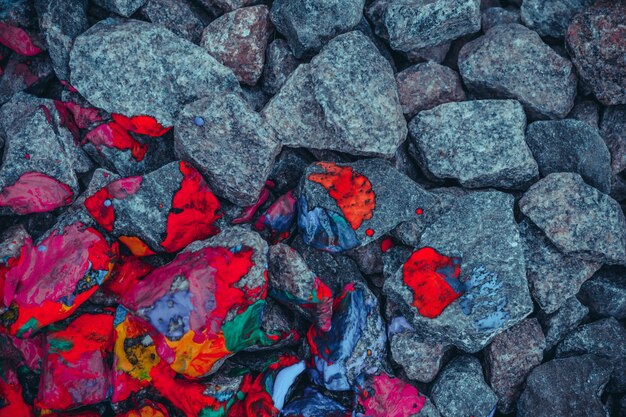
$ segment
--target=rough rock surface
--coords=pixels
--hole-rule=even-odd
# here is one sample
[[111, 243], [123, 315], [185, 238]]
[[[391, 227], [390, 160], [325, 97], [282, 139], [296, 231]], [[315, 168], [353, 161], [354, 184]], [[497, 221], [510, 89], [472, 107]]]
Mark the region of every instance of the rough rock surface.
[[573, 119], [585, 122], [595, 129], [599, 129], [600, 111], [598, 103], [592, 100], [586, 100], [576, 103], [566, 118]]
[[588, 313], [589, 309], [579, 302], [576, 297], [571, 297], [565, 301], [561, 307], [556, 312], [549, 314], [539, 311], [538, 318], [542, 326], [545, 336], [546, 350], [550, 350], [565, 337], [565, 335], [578, 326]]
[[522, 3], [521, 10], [522, 23], [542, 36], [556, 38], [563, 38], [567, 31], [570, 22], [574, 16], [581, 12], [594, 3], [594, 0], [557, 0], [553, 1], [531, 0], [526, 0]]
[[279, 139], [286, 146], [333, 150], [363, 155], [393, 156], [397, 148], [405, 139], [407, 130], [397, 93], [395, 81], [390, 65], [380, 54], [373, 43], [361, 32], [356, 31], [338, 36], [326, 45], [322, 51], [307, 64], [301, 64], [263, 110], [262, 114], [276, 131]]
[[611, 169], [613, 174], [617, 174], [626, 169], [626, 106], [613, 106], [606, 108], [602, 118], [601, 127], [601, 133], [611, 154]]
[[597, 130], [582, 121], [566, 119], [555, 121], [539, 121], [531, 123], [527, 128], [526, 140], [538, 165], [542, 176], [557, 172], [574, 172], [580, 174], [584, 180], [606, 194], [610, 193], [611, 187], [611, 156], [604, 141]]
[[[410, 259], [392, 278], [385, 281], [384, 291], [388, 298], [396, 302], [406, 318], [416, 330], [431, 340], [453, 344], [467, 352], [475, 352], [486, 346], [497, 334], [518, 323], [533, 310], [525, 275], [524, 256], [518, 229], [513, 217], [513, 197], [497, 191], [471, 193], [455, 199], [454, 206], [425, 230], [419, 243], [420, 248], [431, 248], [454, 261], [454, 257], [459, 257], [460, 267], [456, 282], [452, 281], [453, 297], [440, 313], [424, 316], [414, 304], [419, 298], [408, 284], [420, 276], [411, 273]], [[436, 306], [436, 300], [428, 301], [427, 297], [421, 307]]]
[[111, 12], [118, 14], [125, 17], [129, 17], [143, 5], [147, 0], [94, 0], [95, 3], [100, 6]]
[[191, 42], [197, 43], [200, 39], [205, 25], [205, 20], [202, 13], [194, 3], [190, 0], [147, 0], [139, 12], [150, 22], [161, 25], [176, 34]]
[[23, 91], [38, 88], [51, 79], [54, 73], [52, 61], [47, 55], [42, 54], [32, 57], [26, 57], [13, 54], [3, 68], [4, 73], [0, 79], [0, 105], [9, 101], [14, 94]]
[[481, 16], [481, 23], [482, 31], [486, 33], [490, 29], [495, 26], [503, 24], [516, 23], [520, 23], [520, 14], [519, 10], [513, 8], [491, 7], [482, 11]]
[[577, 415], [602, 417], [607, 415], [607, 411], [599, 398], [599, 394], [607, 383], [612, 369], [610, 363], [603, 358], [593, 355], [585, 355], [581, 356], [553, 360], [537, 367], [533, 370], [527, 379], [526, 387], [520, 398], [517, 407], [517, 417], [551, 417], [571, 414], [572, 410], [576, 410]]
[[579, 297], [594, 313], [600, 316], [609, 316], [621, 320], [626, 319], [626, 271], [624, 268], [606, 267], [599, 271], [588, 281], [583, 284]]
[[488, 187], [521, 188], [530, 183], [538, 174], [537, 165], [524, 139], [526, 119], [522, 106], [515, 100], [480, 100], [455, 103], [447, 103], [419, 113], [409, 124], [410, 134], [415, 146], [412, 153], [423, 170], [436, 179], [457, 179], [462, 186], [472, 188]]
[[577, 173], [553, 173], [532, 185], [519, 202], [520, 209], [535, 225], [539, 227], [558, 249], [566, 254], [575, 256], [585, 260], [610, 264], [626, 264], [626, 220], [618, 203], [611, 198], [585, 183]]
[[601, 0], [573, 18], [567, 32], [566, 43], [569, 53], [580, 77], [591, 89], [598, 100], [605, 105], [626, 104], [626, 66], [623, 61], [626, 54], [626, 2], [621, 0], [615, 1]]
[[431, 391], [431, 398], [443, 417], [470, 416], [489, 416], [495, 408], [498, 400], [496, 395], [484, 380], [481, 364], [475, 357], [468, 355], [462, 355], [446, 365], [433, 385]]
[[421, 111], [430, 109], [440, 104], [448, 102], [464, 101], [467, 98], [461, 84], [461, 80], [458, 74], [454, 70], [434, 62], [427, 62], [412, 66], [396, 74], [396, 80], [398, 87], [398, 93], [403, 112], [407, 118], [411, 118]]
[[576, 90], [576, 76], [571, 62], [560, 56], [544, 43], [536, 33], [518, 24], [507, 24], [494, 27], [481, 37], [466, 44], [460, 51], [458, 61], [459, 69], [465, 85], [480, 98], [516, 98], [523, 104], [526, 111], [534, 118], [564, 118], [573, 107]]
[[509, 414], [521, 392], [522, 385], [528, 375], [533, 368], [541, 363], [545, 346], [545, 339], [541, 327], [536, 319], [526, 319], [495, 337], [491, 344], [485, 350], [485, 358], [487, 381], [498, 397], [498, 409], [502, 412]]
[[563, 254], [530, 220], [526, 219], [519, 224], [520, 233], [524, 250], [526, 265], [526, 274], [531, 295], [545, 313], [549, 314], [554, 312], [562, 306], [569, 299], [577, 294], [582, 284], [587, 280], [601, 267], [602, 263], [582, 260], [574, 256]]
[[271, 19], [277, 30], [284, 35], [296, 57], [301, 58], [306, 55], [312, 55], [321, 49], [326, 43], [339, 34], [349, 31], [359, 24], [365, 0], [351, 0], [347, 1], [331, 0], [310, 0], [305, 3], [294, 0], [274, 0], [271, 11]]
[[285, 40], [281, 39], [274, 39], [268, 46], [266, 50], [266, 60], [263, 75], [263, 91], [272, 95], [277, 93], [284, 84], [288, 78], [298, 65], [298, 61]]
[[273, 130], [264, 121], [240, 96], [233, 94], [226, 94], [206, 97], [189, 104], [181, 111], [176, 122], [175, 135], [175, 150], [178, 157], [190, 161], [203, 173], [212, 189], [220, 196], [226, 198], [236, 204], [242, 206], [253, 204], [259, 195], [271, 171], [275, 156], [279, 153], [280, 147]]
[[209, 24], [202, 33], [201, 46], [220, 62], [233, 71], [240, 82], [249, 85], [255, 85], [262, 73], [265, 59], [265, 52], [269, 38], [272, 33], [272, 28], [269, 17], [269, 9], [264, 5], [241, 8], [221, 16]]
[[[107, 19], [96, 24], [76, 39], [70, 55], [71, 84], [92, 104], [111, 113], [119, 113], [127, 116], [146, 115], [154, 117], [163, 126], [172, 126], [175, 117], [185, 104], [198, 98], [213, 93], [240, 92], [239, 84], [231, 71], [222, 65], [201, 48], [154, 24], [132, 20]], [[112, 50], [109, 45], [120, 45]]]

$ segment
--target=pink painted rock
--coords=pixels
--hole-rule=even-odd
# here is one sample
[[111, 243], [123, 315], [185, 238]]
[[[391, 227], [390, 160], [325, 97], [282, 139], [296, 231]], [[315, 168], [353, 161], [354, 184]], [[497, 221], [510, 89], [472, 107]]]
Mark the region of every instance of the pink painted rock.
[[4, 73], [0, 81], [0, 105], [10, 100], [13, 94], [31, 87], [35, 88], [50, 80], [53, 75], [53, 69], [52, 62], [46, 54], [40, 54], [36, 56], [29, 57], [13, 54], [9, 59], [4, 69]]
[[403, 71], [396, 74], [396, 80], [400, 102], [404, 114], [408, 117], [412, 117], [420, 111], [430, 109], [444, 103], [455, 101], [464, 101], [466, 98], [461, 82], [460, 76], [453, 70], [445, 66], [432, 62], [421, 63], [408, 68]]
[[265, 59], [265, 52], [269, 38], [272, 32], [272, 28], [269, 17], [269, 9], [264, 5], [241, 8], [220, 17], [207, 26], [202, 35], [201, 44], [210, 54], [227, 67], [231, 68], [240, 82], [245, 84], [252, 85], [256, 84], [262, 73]]

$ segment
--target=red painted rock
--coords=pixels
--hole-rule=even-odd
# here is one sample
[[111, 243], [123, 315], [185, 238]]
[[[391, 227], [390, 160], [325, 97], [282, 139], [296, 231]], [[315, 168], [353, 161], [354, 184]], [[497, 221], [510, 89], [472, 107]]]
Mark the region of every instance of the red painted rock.
[[16, 416], [25, 417], [35, 417], [34, 409], [24, 401], [23, 394], [23, 389], [18, 377], [17, 371], [12, 367], [10, 363], [1, 362], [0, 365], [0, 400], [0, 417], [12, 417]]

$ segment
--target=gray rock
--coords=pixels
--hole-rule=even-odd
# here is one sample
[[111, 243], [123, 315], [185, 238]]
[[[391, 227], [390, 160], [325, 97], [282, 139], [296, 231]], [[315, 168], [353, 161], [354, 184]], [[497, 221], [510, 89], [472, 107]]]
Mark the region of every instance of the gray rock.
[[517, 404], [517, 417], [547, 417], [576, 415], [592, 417], [607, 417], [608, 413], [601, 401], [600, 394], [609, 379], [612, 367], [606, 359], [593, 355], [583, 355], [583, 356], [552, 360], [533, 369], [527, 380], [526, 387]]
[[3, 69], [3, 73], [0, 79], [0, 105], [9, 101], [15, 93], [26, 91], [31, 91], [44, 85], [53, 77], [54, 73], [52, 61], [47, 54], [42, 53], [36, 56], [30, 57], [12, 54], [6, 63]]
[[274, 159], [281, 149], [273, 131], [248, 105], [240, 96], [233, 94], [226, 95], [206, 97], [185, 106], [176, 122], [175, 137], [175, 149], [177, 157], [190, 161], [203, 173], [212, 189], [220, 196], [225, 198], [240, 206], [252, 205], [259, 195], [271, 171]]
[[364, 245], [376, 240], [391, 230], [400, 222], [414, 219], [423, 221], [430, 216], [430, 209], [437, 200], [416, 183], [396, 170], [386, 161], [379, 159], [366, 159], [347, 164], [337, 164], [330, 162], [321, 162], [310, 165], [303, 177], [300, 190], [298, 223], [301, 237], [305, 243], [314, 247], [336, 253]]
[[[431, 340], [453, 344], [467, 352], [477, 352], [488, 344], [496, 335], [518, 323], [533, 311], [525, 275], [524, 255], [518, 229], [513, 217], [513, 196], [495, 191], [471, 193], [456, 199], [453, 207], [425, 230], [419, 243], [420, 248], [430, 247], [447, 257], [460, 257], [460, 274], [456, 282], [450, 277], [457, 298], [449, 303], [439, 314], [431, 318], [421, 314], [414, 304], [415, 293], [403, 280], [404, 267], [397, 271], [393, 278], [385, 280], [384, 291], [388, 298], [398, 304], [404, 315], [418, 332]], [[409, 275], [408, 280], [415, 279]], [[424, 305], [430, 307], [433, 303]]]
[[86, 14], [87, 4], [87, 0], [36, 0], [35, 5], [39, 19], [39, 26], [47, 46], [48, 53], [52, 61], [54, 70], [57, 76], [61, 80], [69, 80], [69, 60], [70, 52], [75, 38], [86, 30], [89, 26]]
[[421, 111], [430, 109], [441, 104], [449, 102], [464, 101], [466, 98], [461, 82], [460, 76], [453, 70], [449, 68], [438, 64], [434, 62], [428, 62], [412, 66], [396, 74], [396, 81], [398, 89], [398, 93], [403, 112], [407, 118], [411, 118]]
[[545, 339], [540, 325], [535, 318], [525, 320], [495, 337], [492, 342], [485, 350], [485, 361], [487, 381], [498, 397], [498, 409], [505, 414], [512, 411], [514, 404], [521, 392], [522, 385], [528, 375], [533, 368], [541, 363], [545, 346]]
[[626, 1], [601, 0], [577, 15], [572, 20], [567, 30], [566, 43], [567, 49], [579, 76], [603, 105], [611, 105], [626, 104], [626, 66], [624, 62], [626, 51], [626, 38], [623, 27], [626, 23]]
[[621, 320], [626, 319], [626, 271], [624, 268], [606, 267], [596, 273], [591, 280], [584, 283], [579, 294], [580, 299], [590, 308], [593, 313], [602, 316], [609, 316]]
[[611, 170], [614, 175], [618, 174], [626, 169], [626, 106], [611, 106], [606, 108], [602, 118], [601, 127], [601, 133], [611, 154]]
[[532, 118], [564, 118], [573, 107], [576, 90], [576, 76], [570, 61], [560, 56], [544, 43], [536, 33], [518, 24], [497, 25], [483, 36], [466, 44], [460, 51], [458, 64], [461, 75], [465, 84], [473, 93], [482, 98], [514, 98], [519, 100]]
[[482, 11], [481, 16], [481, 23], [482, 31], [486, 32], [493, 27], [503, 24], [516, 23], [520, 23], [520, 13], [518, 9], [513, 8], [491, 7]]
[[626, 221], [619, 205], [615, 200], [586, 184], [578, 174], [570, 173], [553, 173], [532, 185], [519, 202], [520, 209], [535, 225], [539, 227], [555, 246], [564, 253], [585, 260], [610, 264], [626, 264]]
[[[413, 247], [401, 245], [396, 245], [391, 248], [386, 252], [382, 255], [383, 265], [383, 275], [385, 279], [390, 279], [402, 266], [409, 258], [413, 252]], [[388, 320], [390, 320], [393, 318], [389, 315]]]
[[587, 100], [576, 103], [566, 118], [570, 119], [574, 119], [579, 120], [585, 122], [595, 129], [599, 129], [599, 108], [598, 104], [594, 101], [590, 100]]
[[362, 155], [374, 155], [392, 157], [400, 144], [405, 140], [407, 129], [398, 97], [392, 70], [388, 62], [380, 54], [373, 43], [361, 32], [356, 31], [338, 36], [326, 45], [322, 51], [307, 64], [301, 64], [291, 75], [281, 89], [261, 112], [277, 133], [278, 137], [285, 146], [332, 150]]
[[201, 11], [191, 0], [147, 0], [140, 11], [141, 15], [151, 22], [163, 26], [177, 35], [191, 42], [197, 43], [200, 39], [205, 25], [207, 23]]
[[498, 398], [485, 381], [480, 363], [475, 357], [468, 355], [462, 355], [446, 365], [433, 385], [431, 391], [431, 399], [443, 417], [489, 416], [495, 408]]
[[539, 121], [531, 123], [527, 128], [526, 140], [538, 165], [542, 176], [557, 172], [576, 172], [588, 183], [606, 194], [610, 193], [611, 187], [611, 157], [608, 149], [598, 130], [581, 121], [566, 119], [551, 121]]
[[626, 389], [626, 328], [613, 317], [610, 317], [590, 323], [582, 325], [571, 332], [558, 344], [556, 351], [556, 358], [587, 354], [593, 354], [607, 358], [614, 364], [614, 368], [608, 389], [613, 392], [618, 392], [623, 393]]
[[255, 112], [260, 112], [268, 102], [270, 98], [262, 89], [260, 86], [253, 86], [253, 87], [242, 85], [243, 96], [248, 103]]
[[293, 54], [286, 41], [282, 39], [274, 39], [268, 46], [266, 50], [266, 60], [263, 75], [263, 90], [268, 94], [272, 95], [277, 93], [284, 84], [288, 78], [298, 65], [298, 61]]
[[582, 284], [587, 280], [603, 265], [599, 262], [585, 261], [563, 253], [529, 220], [525, 219], [519, 225], [526, 262], [526, 275], [532, 297], [546, 314], [550, 314], [558, 310], [569, 299], [577, 294]]
[[588, 313], [589, 309], [580, 303], [576, 297], [571, 297], [565, 301], [559, 309], [555, 313], [547, 314], [540, 310], [537, 317], [541, 324], [545, 335], [546, 351], [550, 350], [565, 337], [565, 335], [578, 326]]
[[249, 85], [255, 85], [262, 73], [265, 59], [265, 52], [269, 38], [272, 33], [272, 28], [269, 17], [269, 8], [263, 5], [237, 9], [221, 16], [209, 24], [202, 33], [201, 46], [220, 62], [232, 70], [240, 82]]
[[185, 104], [212, 93], [240, 92], [239, 84], [231, 71], [222, 65], [201, 48], [175, 35], [161, 26], [134, 20], [107, 19], [99, 22], [77, 38], [70, 55], [71, 83], [90, 103], [111, 113], [119, 113], [127, 116], [148, 115], [153, 117], [164, 126], [171, 126], [176, 116]]
[[305, 3], [294, 0], [275, 0], [272, 5], [271, 14], [271, 19], [277, 30], [284, 35], [296, 57], [301, 58], [306, 55], [312, 55], [321, 49], [326, 43], [339, 34], [349, 31], [360, 23], [365, 0], [351, 0], [347, 1], [331, 0], [310, 0]]
[[562, 39], [565, 35], [570, 22], [575, 15], [581, 12], [586, 8], [594, 3], [594, 0], [555, 0], [551, 1], [535, 0], [524, 0], [521, 7], [521, 15], [524, 25], [537, 32], [539, 35], [558, 39]]
[[382, 237], [363, 246], [347, 251], [346, 255], [355, 261], [361, 272], [365, 275], [381, 274], [383, 271], [383, 250], [381, 246], [384, 239], [390, 239], [387, 237]]
[[422, 48], [414, 49], [405, 53], [408, 61], [412, 63], [418, 63], [426, 61], [430, 61], [435, 62], [441, 64], [444, 60], [451, 46], [451, 42], [446, 42], [439, 45], [427, 48]]
[[257, 0], [197, 0], [198, 3], [213, 15], [218, 16], [232, 11], [258, 2]]
[[447, 103], [419, 113], [409, 124], [410, 135], [415, 146], [413, 154], [423, 170], [431, 176], [438, 179], [457, 179], [462, 186], [472, 188], [488, 187], [523, 188], [539, 175], [537, 165], [524, 139], [526, 119], [522, 106], [515, 100], [480, 100], [455, 103]]
[[147, 0], [94, 0], [94, 3], [103, 8], [111, 12], [116, 13], [120, 15], [125, 17], [129, 17], [143, 5]]
[[269, 179], [274, 182], [276, 194], [283, 194], [297, 187], [304, 172], [311, 161], [300, 153], [290, 148], [283, 148], [280, 153], [276, 158]]

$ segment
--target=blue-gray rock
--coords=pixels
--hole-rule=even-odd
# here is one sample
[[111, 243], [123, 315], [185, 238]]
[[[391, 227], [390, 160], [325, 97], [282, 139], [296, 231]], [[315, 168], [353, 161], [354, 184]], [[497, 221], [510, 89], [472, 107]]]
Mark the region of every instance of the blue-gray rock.
[[437, 378], [431, 389], [431, 399], [443, 417], [489, 416], [496, 407], [498, 399], [496, 395], [484, 380], [482, 367], [478, 359], [470, 355], [462, 355], [446, 365]]
[[129, 17], [143, 5], [147, 0], [94, 0], [94, 3], [103, 8], [109, 11], [120, 15], [125, 17]]
[[578, 326], [586, 316], [590, 310], [580, 302], [576, 297], [571, 297], [565, 301], [562, 305], [555, 313], [547, 314], [539, 309], [537, 317], [542, 326], [545, 335], [546, 351], [551, 349], [566, 336], [565, 335]]
[[520, 101], [531, 118], [564, 118], [573, 106], [576, 93], [576, 76], [571, 62], [559, 55], [546, 45], [536, 33], [518, 24], [506, 24], [493, 27], [484, 35], [464, 45], [459, 54], [458, 63], [460, 72], [466, 87], [479, 98], [514, 98]]
[[481, 21], [482, 31], [486, 33], [491, 28], [501, 24], [518, 23], [520, 22], [520, 13], [518, 9], [513, 8], [491, 7], [482, 11], [481, 16]]
[[603, 115], [601, 125], [601, 133], [611, 154], [611, 166], [612, 174], [616, 175], [626, 169], [626, 104], [619, 106], [613, 106], [607, 107]]
[[528, 189], [519, 202], [520, 211], [539, 227], [555, 246], [565, 254], [572, 255], [584, 260], [614, 264], [626, 265], [626, 220], [618, 202], [585, 183], [579, 174], [572, 173], [553, 173], [540, 180]]
[[200, 39], [203, 29], [208, 22], [207, 16], [190, 0], [148, 0], [140, 10], [141, 15], [147, 20], [155, 24], [161, 25], [171, 31], [175, 34], [191, 42], [197, 43]]
[[53, 78], [54, 74], [53, 64], [49, 56], [45, 52], [36, 56], [30, 57], [14, 54], [9, 57], [3, 69], [3, 73], [0, 79], [0, 105], [9, 101], [15, 93], [26, 91], [31, 92], [42, 87]]
[[365, 0], [351, 0], [347, 1], [331, 0], [310, 0], [304, 3], [296, 0], [275, 0], [272, 5], [271, 14], [271, 19], [277, 30], [284, 35], [296, 57], [300, 58], [306, 55], [312, 55], [321, 49], [329, 40], [342, 33], [349, 31], [355, 27], [361, 19]]
[[296, 68], [299, 62], [295, 57], [288, 44], [284, 39], [274, 39], [268, 46], [266, 50], [265, 66], [263, 72], [263, 91], [271, 95], [276, 94], [280, 89], [287, 79]]
[[526, 117], [519, 102], [512, 100], [479, 100], [454, 103], [446, 103], [429, 110], [420, 112], [409, 124], [410, 135], [415, 145], [413, 155], [423, 170], [432, 177], [440, 180], [457, 179], [462, 186], [470, 188], [490, 187], [513, 188], [523, 188], [531, 183], [538, 175], [537, 165], [524, 139], [524, 130], [526, 126]]
[[381, 56], [375, 45], [360, 30], [338, 36], [326, 45], [320, 53], [307, 64], [300, 64], [277, 93], [263, 110], [262, 114], [276, 131], [279, 139], [285, 146], [332, 150], [354, 154], [392, 157], [400, 144], [405, 140], [407, 132], [406, 124], [399, 101], [392, 69], [387, 60]]
[[626, 320], [626, 269], [619, 267], [606, 267], [601, 269], [589, 280], [584, 283], [579, 294], [579, 298], [589, 307], [594, 314], [606, 317], [613, 317], [619, 320]]
[[586, 8], [594, 3], [594, 0], [554, 0], [550, 1], [538, 0], [524, 0], [521, 7], [521, 15], [524, 25], [535, 31], [541, 36], [562, 39], [565, 35], [570, 22], [575, 15], [581, 12]]
[[600, 111], [598, 103], [592, 100], [586, 100], [576, 103], [566, 118], [573, 119], [582, 121], [588, 124], [595, 129], [599, 129]]

